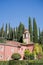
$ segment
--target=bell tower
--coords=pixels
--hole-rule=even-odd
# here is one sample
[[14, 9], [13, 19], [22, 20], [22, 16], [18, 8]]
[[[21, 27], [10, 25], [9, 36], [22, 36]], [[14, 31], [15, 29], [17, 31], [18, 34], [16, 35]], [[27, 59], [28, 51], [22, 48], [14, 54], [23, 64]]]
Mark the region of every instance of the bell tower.
[[25, 44], [29, 44], [30, 40], [30, 34], [28, 30], [26, 29], [25, 28], [23, 35], [23, 41]]

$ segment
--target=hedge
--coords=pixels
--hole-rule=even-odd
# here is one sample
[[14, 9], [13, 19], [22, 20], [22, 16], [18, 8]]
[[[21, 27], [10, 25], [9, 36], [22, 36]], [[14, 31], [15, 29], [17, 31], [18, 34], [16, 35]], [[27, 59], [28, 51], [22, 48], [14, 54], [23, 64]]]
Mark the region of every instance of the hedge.
[[43, 60], [29, 60], [31, 61], [25, 60], [11, 60], [13, 61], [9, 61], [9, 65], [43, 65]]
[[0, 61], [0, 65], [9, 65], [9, 62], [7, 61]]
[[43, 60], [28, 60], [30, 61], [26, 60], [12, 60], [8, 61], [0, 61], [0, 65], [43, 65]]

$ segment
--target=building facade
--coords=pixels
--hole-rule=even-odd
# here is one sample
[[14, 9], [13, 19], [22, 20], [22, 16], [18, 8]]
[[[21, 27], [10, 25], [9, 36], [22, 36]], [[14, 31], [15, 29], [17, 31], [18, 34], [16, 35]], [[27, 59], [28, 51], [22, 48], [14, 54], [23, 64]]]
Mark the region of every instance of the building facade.
[[23, 42], [25, 43], [21, 43], [14, 41], [6, 41], [6, 43], [0, 43], [0, 61], [12, 60], [11, 59], [11, 57], [13, 53], [19, 53], [21, 55], [21, 59], [23, 59], [24, 55], [24, 51], [27, 49], [29, 49], [31, 53], [33, 50], [34, 45], [31, 41], [30, 43], [30, 35], [28, 31], [29, 30], [25, 30], [23, 34]]

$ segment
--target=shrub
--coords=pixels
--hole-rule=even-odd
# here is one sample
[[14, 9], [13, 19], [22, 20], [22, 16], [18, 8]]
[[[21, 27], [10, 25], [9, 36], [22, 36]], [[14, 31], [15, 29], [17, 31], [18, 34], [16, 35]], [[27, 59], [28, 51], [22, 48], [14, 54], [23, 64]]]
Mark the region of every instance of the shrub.
[[40, 54], [42, 54], [42, 49], [41, 45], [39, 45], [38, 43], [34, 45], [34, 49], [33, 52], [34, 54], [34, 58], [39, 59], [36, 57]]
[[42, 46], [42, 52], [43, 50], [43, 44]]
[[32, 52], [30, 55], [30, 60], [33, 60], [34, 58], [34, 54]]
[[30, 52], [27, 48], [24, 52], [24, 58], [28, 60], [30, 57], [29, 58], [30, 54]]
[[11, 58], [14, 60], [19, 60], [21, 57], [19, 53], [15, 53], [13, 54], [12, 54]]
[[39, 53], [38, 55], [37, 53], [37, 58], [39, 59], [43, 59], [43, 53]]
[[6, 41], [7, 40], [3, 37], [0, 37], [0, 43], [5, 43]]

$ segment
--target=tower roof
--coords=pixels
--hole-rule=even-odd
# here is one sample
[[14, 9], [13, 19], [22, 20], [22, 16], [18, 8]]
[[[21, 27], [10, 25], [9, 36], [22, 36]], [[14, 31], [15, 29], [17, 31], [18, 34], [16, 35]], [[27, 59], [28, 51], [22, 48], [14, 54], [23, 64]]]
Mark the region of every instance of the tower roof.
[[28, 29], [26, 29], [25, 28], [24, 33], [29, 33]]

